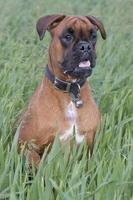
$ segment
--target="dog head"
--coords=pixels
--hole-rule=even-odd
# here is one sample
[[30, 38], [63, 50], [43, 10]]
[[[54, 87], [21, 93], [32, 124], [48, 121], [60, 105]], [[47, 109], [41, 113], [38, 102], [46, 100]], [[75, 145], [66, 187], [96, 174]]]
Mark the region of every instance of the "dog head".
[[102, 23], [96, 18], [92, 16], [75, 16], [55, 15], [51, 15], [49, 16], [45, 16], [40, 18], [37, 23], [37, 31], [41, 40], [42, 40], [47, 29], [50, 32], [52, 37], [51, 43], [49, 49], [49, 63], [54, 70], [58, 72], [58, 74], [68, 76], [79, 79], [80, 78], [85, 78], [91, 75], [92, 69], [96, 63], [96, 52], [95, 52], [97, 37], [97, 31], [99, 30], [103, 39], [106, 39], [106, 32]]

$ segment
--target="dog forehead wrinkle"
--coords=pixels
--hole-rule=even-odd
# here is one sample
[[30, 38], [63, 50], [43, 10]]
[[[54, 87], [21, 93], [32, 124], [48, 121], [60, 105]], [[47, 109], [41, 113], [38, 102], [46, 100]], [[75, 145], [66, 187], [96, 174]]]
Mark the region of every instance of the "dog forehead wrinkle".
[[[87, 39], [89, 34], [89, 29], [91, 29], [93, 27], [91, 23], [84, 17], [80, 16], [67, 16], [59, 25], [58, 27], [57, 25], [57, 29], [59, 28], [59, 35], [60, 37], [66, 32], [64, 31], [69, 32], [69, 29], [72, 29], [73, 30], [73, 34], [77, 37], [75, 38], [82, 38], [82, 36], [84, 40], [84, 38]], [[63, 32], [60, 32], [60, 30], [63, 30]], [[60, 27], [61, 27], [63, 28], [60, 29]], [[66, 25], [69, 24], [69, 26]]]
[[72, 25], [71, 25], [75, 33], [76, 38], [79, 39], [85, 40], [88, 39], [89, 34], [89, 30], [91, 27], [92, 26], [88, 24], [90, 23], [86, 23], [88, 22], [84, 20], [83, 22], [83, 20], [79, 18], [75, 18], [75, 21], [73, 21]]
[[65, 19], [67, 23], [70, 23], [70, 21], [73, 22], [75, 21], [76, 17], [74, 16], [67, 16]]

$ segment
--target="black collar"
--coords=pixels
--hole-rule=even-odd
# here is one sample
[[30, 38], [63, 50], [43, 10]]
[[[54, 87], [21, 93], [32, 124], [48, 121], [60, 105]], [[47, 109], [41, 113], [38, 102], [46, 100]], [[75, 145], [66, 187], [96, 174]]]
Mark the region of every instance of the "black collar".
[[47, 65], [45, 69], [45, 74], [50, 81], [52, 82], [55, 87], [56, 88], [63, 91], [64, 92], [69, 93], [73, 102], [74, 102], [76, 107], [79, 108], [83, 105], [83, 101], [80, 98], [80, 89], [84, 84], [86, 81], [86, 79], [81, 79], [74, 82], [68, 82], [61, 80], [54, 76], [54, 75], [51, 71]]

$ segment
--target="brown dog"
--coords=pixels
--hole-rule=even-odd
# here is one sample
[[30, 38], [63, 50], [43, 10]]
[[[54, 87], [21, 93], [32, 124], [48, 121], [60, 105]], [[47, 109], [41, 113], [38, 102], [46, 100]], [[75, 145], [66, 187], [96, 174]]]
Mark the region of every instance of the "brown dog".
[[92, 69], [95, 65], [96, 54], [95, 53], [95, 48], [97, 36], [97, 30], [99, 30], [103, 39], [106, 39], [106, 33], [102, 23], [99, 20], [92, 16], [85, 16], [87, 17], [76, 16], [52, 15], [50, 16], [45, 16], [40, 18], [37, 23], [37, 31], [41, 40], [42, 40], [47, 29], [50, 33], [52, 37], [49, 49], [48, 65], [46, 69], [45, 75], [40, 85], [32, 97], [29, 104], [28, 108], [23, 117], [19, 129], [19, 145], [22, 149], [23, 144], [27, 143], [27, 149], [30, 162], [32, 161], [36, 164], [39, 163], [42, 154], [45, 146], [51, 144], [54, 140], [56, 134], [59, 134], [60, 139], [62, 142], [69, 141], [73, 133], [73, 127], [75, 127], [75, 139], [77, 144], [79, 144], [85, 139], [90, 149], [91, 149], [97, 127], [100, 121], [100, 115], [96, 105], [91, 95], [89, 87], [86, 78], [91, 75]]

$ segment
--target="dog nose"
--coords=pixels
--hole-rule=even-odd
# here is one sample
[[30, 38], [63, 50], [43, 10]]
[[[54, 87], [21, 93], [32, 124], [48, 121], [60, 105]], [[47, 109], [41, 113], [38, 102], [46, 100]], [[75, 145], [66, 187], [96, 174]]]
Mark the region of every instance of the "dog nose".
[[82, 52], [87, 52], [91, 50], [91, 46], [88, 42], [82, 41], [83, 42], [79, 42], [79, 50]]

